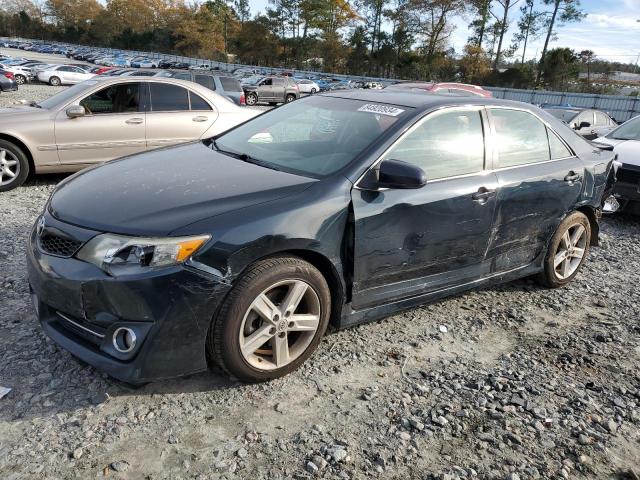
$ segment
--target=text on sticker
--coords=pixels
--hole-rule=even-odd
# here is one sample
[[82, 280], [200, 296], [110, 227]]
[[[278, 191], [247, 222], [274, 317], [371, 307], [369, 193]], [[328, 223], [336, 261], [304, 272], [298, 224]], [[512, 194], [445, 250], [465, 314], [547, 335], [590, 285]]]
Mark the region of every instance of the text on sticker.
[[399, 108], [387, 105], [373, 104], [366, 104], [357, 109], [359, 111], [373, 113], [391, 116], [397, 116], [401, 114], [404, 110]]

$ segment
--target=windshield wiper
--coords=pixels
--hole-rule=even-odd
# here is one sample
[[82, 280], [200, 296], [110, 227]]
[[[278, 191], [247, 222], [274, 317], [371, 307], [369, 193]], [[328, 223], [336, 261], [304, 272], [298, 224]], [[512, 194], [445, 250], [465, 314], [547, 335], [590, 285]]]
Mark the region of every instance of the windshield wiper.
[[245, 162], [272, 169], [277, 171], [281, 171], [280, 168], [270, 163], [256, 158], [244, 153], [225, 150], [219, 147], [215, 139], [212, 142], [212, 144], [216, 150], [222, 153]]

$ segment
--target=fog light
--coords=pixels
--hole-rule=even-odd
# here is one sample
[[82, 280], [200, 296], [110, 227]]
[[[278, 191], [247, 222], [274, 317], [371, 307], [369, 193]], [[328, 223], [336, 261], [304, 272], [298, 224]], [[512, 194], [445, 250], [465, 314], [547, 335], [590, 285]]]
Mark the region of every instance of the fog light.
[[137, 338], [134, 331], [128, 328], [124, 327], [120, 327], [114, 331], [113, 336], [113, 345], [116, 350], [121, 353], [128, 353], [132, 351], [135, 347]]

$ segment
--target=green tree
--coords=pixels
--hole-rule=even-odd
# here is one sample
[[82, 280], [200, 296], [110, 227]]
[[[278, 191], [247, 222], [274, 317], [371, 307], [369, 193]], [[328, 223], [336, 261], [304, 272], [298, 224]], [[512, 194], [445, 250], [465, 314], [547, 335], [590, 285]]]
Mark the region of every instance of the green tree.
[[575, 53], [569, 48], [557, 48], [551, 50], [545, 55], [542, 67], [542, 76], [544, 79], [545, 85], [554, 90], [565, 90], [568, 84], [569, 80], [577, 79], [579, 74], [579, 59]]
[[581, 21], [586, 15], [580, 8], [580, 0], [543, 0], [544, 4], [549, 8], [544, 12], [547, 18], [545, 23], [546, 29], [546, 35], [540, 61], [540, 65], [535, 83], [539, 85], [549, 44], [555, 33], [557, 27], [567, 23]]

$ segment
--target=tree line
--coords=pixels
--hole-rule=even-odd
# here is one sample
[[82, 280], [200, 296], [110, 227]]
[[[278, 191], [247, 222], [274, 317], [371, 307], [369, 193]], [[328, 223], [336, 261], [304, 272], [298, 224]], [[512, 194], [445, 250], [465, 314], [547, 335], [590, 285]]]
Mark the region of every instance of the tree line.
[[[577, 88], [575, 82], [580, 71], [596, 72], [598, 68], [632, 71], [634, 65], [612, 64], [598, 60], [592, 52], [549, 47], [562, 25], [580, 21], [586, 16], [578, 0], [270, 0], [265, 13], [253, 14], [248, 0], [212, 0], [198, 4], [180, 0], [107, 0], [104, 4], [94, 0], [0, 0], [0, 34], [77, 43], [86, 45], [158, 52], [248, 64], [381, 77], [443, 81], [456, 81], [521, 88], [546, 87], [558, 89]], [[468, 23], [469, 38], [462, 51], [455, 51], [450, 44], [453, 31], [461, 21]], [[531, 42], [543, 40], [543, 47], [537, 58], [531, 58]]]

